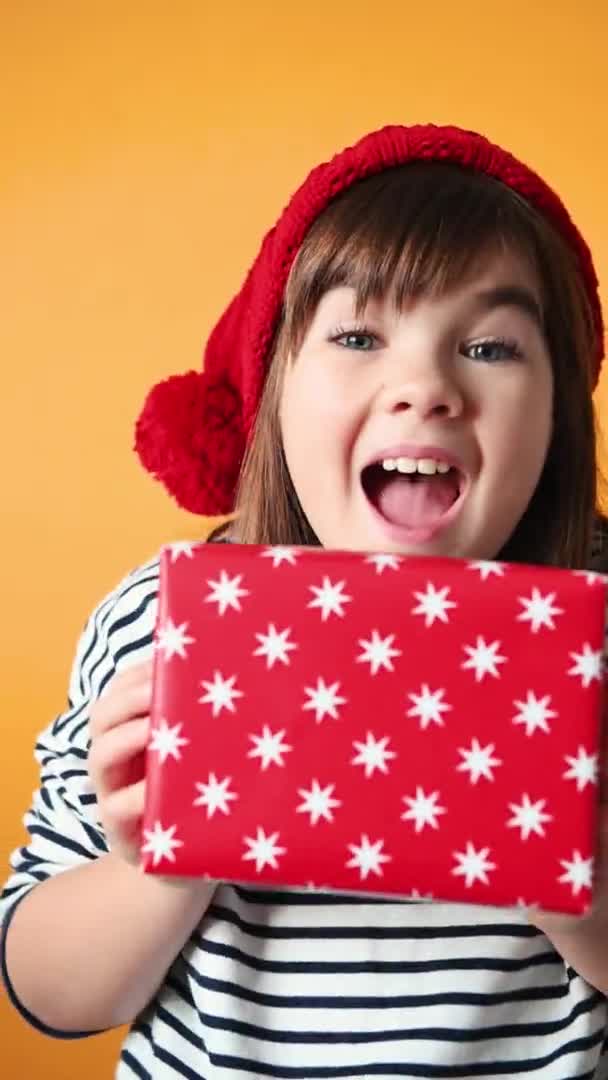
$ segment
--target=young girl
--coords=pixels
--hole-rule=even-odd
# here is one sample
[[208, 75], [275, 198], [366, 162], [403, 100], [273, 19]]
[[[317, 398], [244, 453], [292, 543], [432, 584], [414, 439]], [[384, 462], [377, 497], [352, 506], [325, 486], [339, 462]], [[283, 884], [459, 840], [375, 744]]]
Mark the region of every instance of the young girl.
[[[596, 470], [592, 398], [602, 355], [602, 319], [590, 252], [555, 194], [527, 168], [480, 136], [448, 127], [384, 128], [312, 172], [265, 240], [250, 275], [209, 339], [203, 373], [174, 377], [151, 391], [136, 429], [139, 457], [186, 509], [210, 515], [238, 510], [223, 540], [509, 560], [583, 568], [589, 565], [594, 537]], [[529, 1077], [558, 1080], [608, 1077], [608, 1057], [601, 1056], [608, 1013], [608, 885], [600, 864], [595, 907], [585, 919], [413, 900], [403, 902], [144, 877], [137, 869], [158, 568], [156, 558], [131, 574], [92, 614], [78, 646], [66, 711], [42, 734], [36, 748], [42, 781], [26, 820], [31, 840], [12, 856], [13, 874], [3, 891], [3, 973], [10, 998], [34, 1027], [67, 1039], [130, 1023], [116, 1076], [120, 1078], [276, 1078]]]

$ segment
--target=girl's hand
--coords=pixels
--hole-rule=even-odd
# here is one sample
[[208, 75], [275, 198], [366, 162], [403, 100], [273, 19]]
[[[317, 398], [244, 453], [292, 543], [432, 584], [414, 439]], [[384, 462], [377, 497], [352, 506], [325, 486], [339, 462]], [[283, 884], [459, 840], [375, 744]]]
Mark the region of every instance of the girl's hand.
[[100, 820], [104, 828], [110, 850], [135, 867], [139, 865], [140, 834], [144, 807], [145, 785], [145, 750], [148, 738], [152, 685], [152, 660], [129, 668], [115, 676], [107, 690], [95, 703], [91, 710], [90, 722], [91, 744], [88, 767], [91, 780], [97, 797]]

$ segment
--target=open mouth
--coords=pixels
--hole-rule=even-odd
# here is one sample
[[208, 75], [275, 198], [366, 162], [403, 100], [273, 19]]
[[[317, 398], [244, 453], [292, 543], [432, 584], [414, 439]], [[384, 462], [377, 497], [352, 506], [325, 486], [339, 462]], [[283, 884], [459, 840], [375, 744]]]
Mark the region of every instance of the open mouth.
[[440, 525], [459, 499], [465, 485], [465, 476], [461, 470], [443, 459], [419, 458], [384, 458], [368, 465], [362, 470], [361, 481], [364, 492], [369, 502], [385, 521], [394, 526], [412, 530], [431, 530]]

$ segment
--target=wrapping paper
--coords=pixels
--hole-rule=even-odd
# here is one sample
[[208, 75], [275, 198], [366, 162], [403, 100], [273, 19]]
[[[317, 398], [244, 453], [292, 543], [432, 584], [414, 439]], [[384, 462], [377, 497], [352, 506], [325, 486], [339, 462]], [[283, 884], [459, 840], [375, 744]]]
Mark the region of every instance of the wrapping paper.
[[604, 683], [603, 657], [607, 585], [601, 575], [503, 563], [226, 544], [174, 544], [162, 549], [150, 737], [146, 757], [147, 782], [141, 853], [145, 872], [250, 883], [498, 905], [535, 904], [547, 910], [582, 914], [590, 905], [595, 844], [599, 742]]

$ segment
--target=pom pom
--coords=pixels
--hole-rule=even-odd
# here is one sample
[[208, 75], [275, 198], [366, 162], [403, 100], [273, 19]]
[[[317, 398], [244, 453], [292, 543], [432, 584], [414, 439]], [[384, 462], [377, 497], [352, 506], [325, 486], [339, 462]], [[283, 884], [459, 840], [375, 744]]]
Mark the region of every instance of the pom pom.
[[154, 386], [148, 394], [135, 428], [135, 449], [144, 468], [160, 481], [181, 506], [193, 513], [211, 516], [230, 513], [233, 509], [234, 495], [246, 442], [240, 424], [240, 400], [237, 391], [225, 380], [211, 382], [204, 373], [191, 372], [172, 376]]

